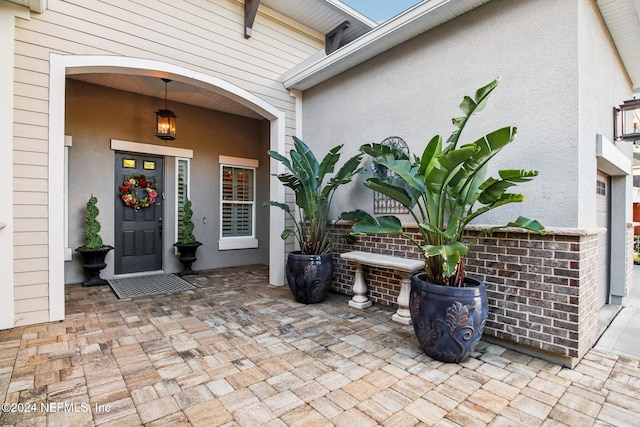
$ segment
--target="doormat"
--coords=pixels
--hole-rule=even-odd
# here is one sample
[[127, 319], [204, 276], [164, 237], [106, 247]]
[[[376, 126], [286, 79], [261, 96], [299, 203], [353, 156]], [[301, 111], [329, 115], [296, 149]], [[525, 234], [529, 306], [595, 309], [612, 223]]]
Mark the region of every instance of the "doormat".
[[108, 283], [119, 299], [132, 298], [162, 294], [167, 293], [176, 292], [193, 289], [197, 289], [197, 287], [181, 278], [173, 274], [155, 274], [157, 275], [142, 276], [118, 279], [109, 279]]

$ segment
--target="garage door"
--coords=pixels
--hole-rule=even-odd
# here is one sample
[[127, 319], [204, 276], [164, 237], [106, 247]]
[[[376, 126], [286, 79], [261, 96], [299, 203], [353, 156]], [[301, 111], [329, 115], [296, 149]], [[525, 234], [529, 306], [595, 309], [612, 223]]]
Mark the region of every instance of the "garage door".
[[598, 251], [598, 307], [601, 307], [609, 302], [609, 291], [610, 245], [610, 177], [598, 171], [596, 189], [596, 225], [607, 229], [606, 233], [599, 234]]

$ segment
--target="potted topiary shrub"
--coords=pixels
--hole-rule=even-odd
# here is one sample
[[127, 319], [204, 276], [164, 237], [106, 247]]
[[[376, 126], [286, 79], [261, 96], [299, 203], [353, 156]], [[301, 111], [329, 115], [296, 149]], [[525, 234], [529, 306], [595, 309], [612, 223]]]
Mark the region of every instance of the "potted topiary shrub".
[[405, 154], [379, 144], [363, 145], [362, 151], [372, 156], [375, 164], [386, 168], [396, 174], [392, 179], [368, 178], [364, 185], [398, 201], [407, 209], [418, 227], [420, 238], [406, 232], [399, 218], [392, 216], [374, 217], [360, 210], [344, 214], [343, 219], [357, 220], [352, 229], [355, 234], [390, 234], [404, 236], [418, 248], [426, 263], [425, 271], [413, 276], [410, 297], [410, 310], [415, 333], [424, 352], [432, 358], [447, 362], [461, 362], [473, 351], [482, 334], [488, 310], [484, 283], [465, 275], [465, 260], [470, 246], [480, 237], [506, 227], [515, 227], [537, 233], [545, 233], [544, 227], [537, 221], [520, 216], [514, 221], [501, 226], [484, 228], [473, 241], [464, 241], [463, 236], [465, 228], [471, 221], [500, 206], [524, 201], [524, 195], [507, 192], [509, 188], [534, 178], [539, 172], [512, 169], [500, 170], [497, 178], [486, 177], [488, 162], [514, 139], [518, 130], [514, 127], [505, 127], [492, 132], [474, 142], [460, 145], [459, 140], [463, 130], [470, 117], [483, 109], [489, 96], [499, 83], [498, 79], [477, 90], [473, 98], [466, 96], [460, 106], [464, 116], [452, 120], [455, 128], [444, 147], [441, 136], [435, 136], [426, 146], [421, 156], [411, 159]]
[[180, 230], [181, 239], [173, 245], [179, 252], [179, 260], [183, 265], [183, 270], [178, 274], [181, 276], [194, 275], [198, 272], [192, 269], [192, 264], [197, 261], [197, 257], [196, 253], [198, 248], [203, 243], [197, 241], [193, 233], [194, 225], [192, 218], [193, 214], [191, 201], [187, 199], [184, 205], [183, 218], [183, 224]]
[[98, 199], [92, 195], [86, 204], [86, 208], [87, 212], [85, 220], [86, 227], [85, 234], [86, 244], [77, 248], [76, 251], [82, 255], [84, 271], [88, 274], [89, 279], [82, 284], [85, 286], [92, 286], [109, 284], [108, 282], [100, 277], [100, 271], [106, 267], [105, 260], [107, 253], [114, 248], [108, 245], [104, 245], [100, 235], [101, 225], [97, 218], [99, 214], [99, 210], [96, 205]]
[[363, 172], [363, 168], [359, 167], [363, 154], [359, 153], [348, 159], [337, 173], [324, 182], [327, 177], [334, 172], [334, 168], [340, 157], [341, 145], [332, 148], [319, 163], [311, 150], [298, 137], [293, 137], [294, 149], [290, 151], [290, 159], [274, 151], [267, 152], [271, 157], [281, 162], [290, 172], [276, 175], [286, 188], [290, 188], [295, 194], [295, 203], [298, 209], [298, 220], [288, 204], [275, 201], [264, 202], [264, 206], [276, 206], [285, 211], [295, 224], [295, 229], [287, 228], [281, 233], [282, 240], [294, 235], [301, 250], [289, 253], [286, 266], [288, 284], [296, 301], [305, 304], [310, 304], [324, 301], [330, 288], [333, 275], [333, 260], [331, 252], [332, 243], [329, 237], [329, 233], [332, 227], [329, 216], [332, 199], [336, 189], [341, 185], [350, 182], [356, 174]]

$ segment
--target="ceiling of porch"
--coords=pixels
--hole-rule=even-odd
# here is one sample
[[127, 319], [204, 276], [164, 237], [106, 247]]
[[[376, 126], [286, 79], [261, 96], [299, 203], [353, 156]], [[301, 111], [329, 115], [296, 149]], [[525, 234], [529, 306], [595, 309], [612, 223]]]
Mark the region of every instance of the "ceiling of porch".
[[[208, 91], [184, 82], [172, 81], [167, 86], [168, 109], [175, 109], [171, 103], [181, 103], [256, 119], [264, 119], [260, 114], [224, 95], [219, 94], [212, 90]], [[82, 81], [119, 90], [136, 93], [147, 96], [164, 99], [165, 91], [164, 81], [157, 77], [125, 74], [105, 73], [68, 74], [68, 78]], [[158, 108], [164, 108], [164, 103], [159, 103]]]

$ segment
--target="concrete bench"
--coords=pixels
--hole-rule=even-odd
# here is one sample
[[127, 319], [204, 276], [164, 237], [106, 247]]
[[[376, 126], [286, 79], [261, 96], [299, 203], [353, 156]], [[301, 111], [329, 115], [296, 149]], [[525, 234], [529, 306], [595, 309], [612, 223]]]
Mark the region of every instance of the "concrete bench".
[[386, 255], [357, 251], [352, 251], [341, 254], [340, 257], [355, 264], [355, 276], [352, 290], [354, 294], [348, 305], [352, 307], [361, 309], [372, 306], [372, 302], [368, 298], [367, 294], [368, 288], [365, 280], [362, 266], [365, 265], [386, 268], [396, 271], [402, 276], [401, 283], [401, 290], [397, 300], [398, 308], [396, 312], [392, 317], [393, 320], [407, 325], [411, 323], [410, 313], [408, 308], [411, 278], [415, 272], [424, 268], [425, 262], [421, 260], [409, 259]]

